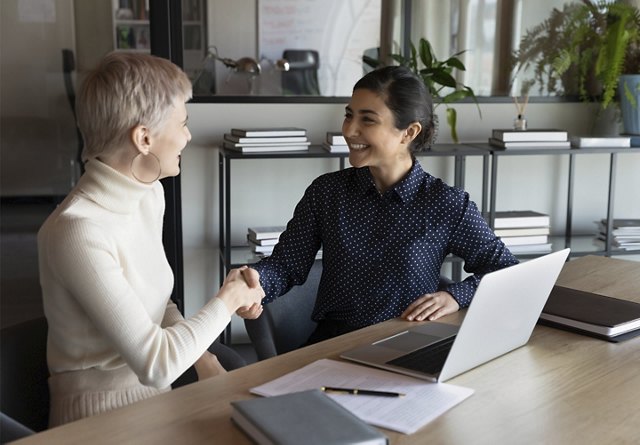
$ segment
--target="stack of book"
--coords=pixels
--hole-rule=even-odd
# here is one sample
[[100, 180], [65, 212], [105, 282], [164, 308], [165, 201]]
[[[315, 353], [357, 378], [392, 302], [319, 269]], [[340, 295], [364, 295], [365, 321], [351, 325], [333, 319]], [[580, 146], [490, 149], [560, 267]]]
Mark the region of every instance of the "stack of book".
[[505, 149], [522, 149], [545, 148], [570, 148], [571, 144], [569, 140], [567, 131], [554, 129], [540, 129], [524, 130], [502, 129], [493, 129], [492, 136], [489, 140], [489, 144], [493, 146]]
[[306, 135], [306, 130], [301, 128], [291, 127], [271, 128], [241, 128], [231, 129], [231, 132], [224, 135], [224, 140], [223, 147], [226, 149], [247, 153], [275, 152], [308, 150], [310, 143]]
[[334, 153], [348, 153], [349, 151], [347, 143], [344, 137], [341, 132], [329, 131], [326, 135], [326, 140], [323, 142], [322, 147], [329, 152]]
[[[614, 219], [612, 229], [612, 246], [618, 248], [625, 250], [640, 250], [640, 219]], [[607, 235], [607, 219], [602, 219], [597, 222], [598, 226], [598, 233], [594, 243], [599, 247], [604, 248]]]
[[494, 228], [495, 234], [500, 237], [505, 244], [513, 254], [534, 253], [547, 253], [551, 251], [553, 245], [549, 242], [550, 226], [550, 219], [549, 215], [529, 210], [522, 211], [504, 211], [495, 213]]
[[606, 148], [615, 147], [631, 147], [631, 137], [588, 137], [576, 136], [571, 138], [571, 146], [574, 148], [589, 148], [608, 147]]
[[272, 253], [274, 248], [278, 241], [281, 234], [286, 228], [283, 226], [263, 226], [259, 227], [249, 227], [247, 237], [251, 251], [258, 256], [270, 256]]

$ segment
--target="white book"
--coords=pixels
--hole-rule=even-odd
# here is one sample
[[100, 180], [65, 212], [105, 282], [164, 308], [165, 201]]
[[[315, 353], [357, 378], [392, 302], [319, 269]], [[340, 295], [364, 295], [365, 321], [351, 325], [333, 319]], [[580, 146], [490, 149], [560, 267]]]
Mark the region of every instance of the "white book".
[[349, 149], [347, 145], [340, 145], [330, 144], [326, 142], [321, 143], [322, 147], [322, 148], [329, 152], [334, 153], [349, 153]]
[[264, 144], [256, 145], [248, 144], [238, 145], [228, 141], [224, 141], [223, 147], [226, 149], [243, 153], [263, 153], [278, 152], [301, 151], [308, 151], [310, 143], [309, 142], [305, 143], [287, 144], [278, 144], [268, 145]]
[[271, 137], [294, 136], [306, 136], [306, 129], [295, 127], [267, 127], [265, 128], [237, 128], [231, 129], [231, 134], [238, 136], [249, 137]]
[[273, 246], [278, 243], [280, 237], [276, 238], [271, 238], [257, 239], [252, 239], [248, 233], [247, 235], [247, 239], [250, 243], [254, 243], [261, 246]]
[[509, 251], [514, 255], [523, 254], [530, 254], [547, 253], [552, 251], [552, 243], [545, 243], [543, 244], [520, 245], [514, 246], [508, 246]]
[[548, 235], [539, 235], [537, 236], [527, 236], [505, 237], [500, 238], [506, 246], [510, 248], [512, 246], [528, 245], [545, 244], [548, 242]]
[[556, 149], [571, 148], [571, 144], [569, 140], [561, 141], [503, 141], [493, 138], [489, 138], [489, 144], [496, 147], [507, 149], [533, 149], [537, 148], [546, 149]]
[[275, 143], [284, 143], [303, 142], [307, 142], [307, 136], [277, 137], [246, 137], [238, 136], [227, 133], [224, 134], [224, 139], [231, 142], [243, 144], [255, 144], [268, 143], [266, 144]]
[[586, 148], [609, 147], [631, 147], [631, 137], [572, 137], [571, 140], [571, 146], [578, 148]]
[[328, 144], [335, 145], [347, 145], [346, 139], [344, 137], [342, 133], [343, 132], [335, 132], [331, 131], [326, 133], [326, 141]]
[[[549, 215], [529, 210], [515, 210], [513, 211], [501, 211], [495, 212], [494, 229], [536, 227], [550, 227], [550, 219]], [[488, 219], [488, 214], [484, 214], [485, 218]]]
[[248, 228], [248, 236], [250, 240], [276, 239], [278, 238], [285, 229], [285, 226], [255, 226]]
[[547, 225], [547, 227], [531, 227], [515, 228], [495, 229], [494, 232], [497, 236], [502, 237], [524, 236], [543, 235], [550, 235], [550, 229]]
[[492, 132], [492, 138], [506, 142], [514, 142], [518, 141], [522, 142], [529, 141], [568, 141], [568, 132], [563, 130], [555, 129], [537, 129], [525, 130], [503, 129], [494, 129]]

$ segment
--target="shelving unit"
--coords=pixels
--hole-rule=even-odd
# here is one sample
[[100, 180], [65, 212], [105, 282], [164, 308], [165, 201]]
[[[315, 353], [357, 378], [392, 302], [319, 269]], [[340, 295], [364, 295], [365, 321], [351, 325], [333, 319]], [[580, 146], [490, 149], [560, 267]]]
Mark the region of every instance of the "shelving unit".
[[149, 6], [147, 0], [112, 0], [113, 22], [113, 49], [120, 50], [150, 52]]
[[[640, 155], [640, 147], [634, 147], [573, 148], [561, 149], [520, 149], [516, 150], [500, 149], [487, 144], [470, 144], [478, 149], [491, 153], [490, 193], [489, 200], [489, 220], [492, 227], [496, 211], [498, 171], [500, 158], [507, 156], [538, 156], [542, 155], [561, 156], [568, 156], [569, 160], [565, 233], [563, 237], [552, 237], [553, 251], [568, 247], [572, 248], [570, 256], [575, 257], [587, 255], [629, 255], [638, 254], [638, 251], [629, 251], [622, 249], [614, 249], [611, 244], [612, 239], [611, 235], [614, 216], [614, 202], [618, 155], [623, 154], [635, 153]], [[592, 244], [593, 235], [574, 236], [572, 232], [575, 179], [576, 157], [593, 155], [595, 154], [609, 154], [609, 172], [606, 216], [608, 232], [604, 250]], [[519, 258], [532, 258], [540, 254], [521, 254]]]
[[[113, 49], [120, 50], [150, 52], [149, 0], [111, 0], [112, 6], [113, 30]], [[205, 53], [206, 37], [206, 27], [203, 19], [206, 15], [205, 4], [204, 0], [182, 0], [183, 60], [183, 68], [190, 78], [193, 78], [201, 67]]]

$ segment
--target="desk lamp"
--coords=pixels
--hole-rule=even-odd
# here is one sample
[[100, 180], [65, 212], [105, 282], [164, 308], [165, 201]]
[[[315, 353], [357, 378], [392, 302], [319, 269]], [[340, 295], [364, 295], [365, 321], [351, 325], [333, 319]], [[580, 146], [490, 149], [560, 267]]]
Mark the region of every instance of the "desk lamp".
[[[198, 86], [197, 90], [201, 90], [202, 82], [213, 85], [203, 88], [210, 91], [201, 91], [199, 92], [210, 93], [215, 90], [214, 82], [215, 76], [215, 61], [221, 61], [230, 71], [229, 76], [232, 72], [249, 75], [248, 79], [249, 91], [252, 91], [253, 78], [261, 73], [262, 69], [260, 63], [253, 58], [249, 57], [243, 57], [236, 60], [230, 58], [220, 57], [215, 46], [210, 46], [203, 61], [203, 69], [193, 85]], [[289, 71], [290, 67], [289, 62], [284, 59], [278, 59], [274, 64], [277, 71]]]

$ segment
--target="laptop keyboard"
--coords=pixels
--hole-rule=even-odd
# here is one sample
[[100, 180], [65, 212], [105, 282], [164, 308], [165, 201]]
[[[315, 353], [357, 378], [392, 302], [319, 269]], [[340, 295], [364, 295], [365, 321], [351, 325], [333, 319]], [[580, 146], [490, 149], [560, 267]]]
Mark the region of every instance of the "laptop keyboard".
[[400, 367], [429, 374], [437, 374], [443, 367], [449, 352], [456, 337], [454, 336], [416, 350], [387, 362], [388, 364]]

